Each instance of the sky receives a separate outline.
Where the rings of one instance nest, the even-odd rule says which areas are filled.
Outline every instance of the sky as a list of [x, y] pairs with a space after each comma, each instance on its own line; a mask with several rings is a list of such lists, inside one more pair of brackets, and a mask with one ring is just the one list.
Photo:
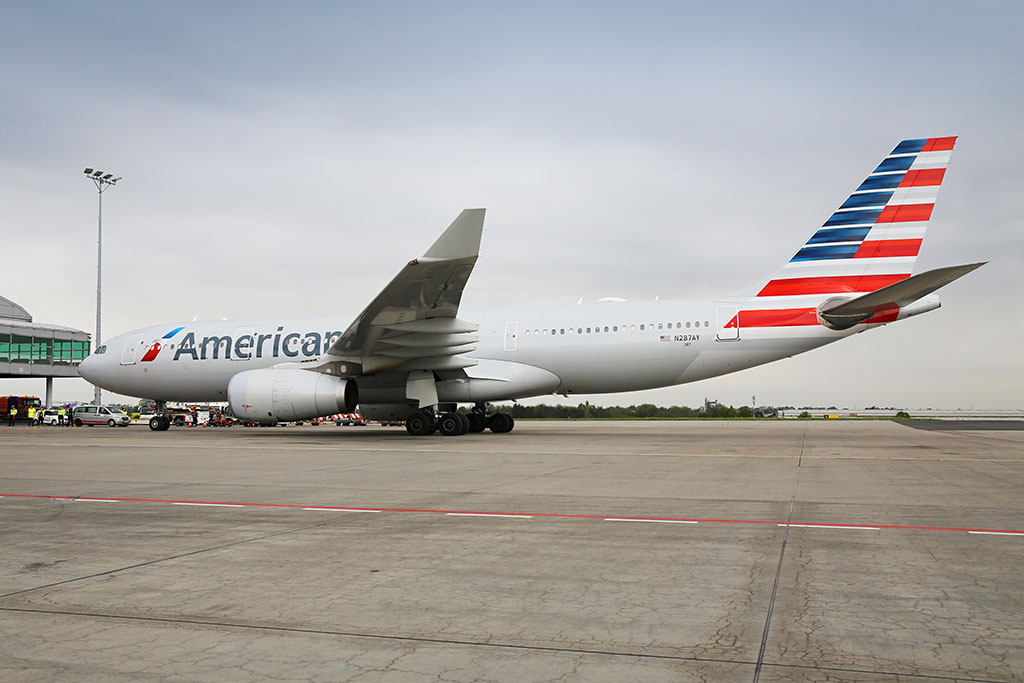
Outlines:
[[[480, 259], [462, 301], [465, 307], [568, 303], [611, 296], [634, 300], [713, 297], [745, 289], [784, 264], [900, 139], [960, 135], [915, 271], [980, 260], [991, 263], [942, 290], [943, 308], [778, 363], [689, 385], [628, 394], [569, 398], [568, 403], [698, 405], [707, 397], [729, 404], [861, 406], [1024, 409], [1021, 189], [1024, 185], [1020, 113], [1024, 108], [1024, 6], [1017, 2], [712, 3], [266, 2], [109, 2], [90, 4], [43, 1], [6, 6], [0, 32], [4, 85], [0, 115], [0, 294], [24, 306], [36, 320], [95, 331], [97, 192], [81, 169], [95, 167], [124, 177], [103, 196], [103, 338], [160, 322], [257, 316], [357, 314], [410, 258], [420, 255], [464, 207], [488, 208]], [[57, 379], [55, 400], [87, 400], [92, 389], [84, 380]], [[4, 393], [43, 393], [42, 380], [2, 380]]]

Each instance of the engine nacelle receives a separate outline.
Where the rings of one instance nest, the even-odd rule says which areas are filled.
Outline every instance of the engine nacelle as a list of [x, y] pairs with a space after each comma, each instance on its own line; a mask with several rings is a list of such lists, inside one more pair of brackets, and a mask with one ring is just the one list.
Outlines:
[[234, 415], [240, 419], [254, 422], [269, 423], [310, 419], [345, 412], [353, 412], [358, 402], [358, 390], [354, 381], [307, 370], [271, 368], [245, 371], [231, 378], [228, 387], [228, 397]]

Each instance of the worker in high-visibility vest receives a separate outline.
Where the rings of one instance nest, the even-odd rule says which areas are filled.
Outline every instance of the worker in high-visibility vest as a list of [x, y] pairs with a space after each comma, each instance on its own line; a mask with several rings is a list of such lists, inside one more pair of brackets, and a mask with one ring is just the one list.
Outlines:
[[34, 406], [29, 406], [27, 412], [28, 417], [30, 426], [36, 425], [35, 424], [36, 410]]
[[64, 407], [58, 408], [58, 426], [64, 426], [65, 422], [66, 410]]
[[17, 418], [18, 411], [16, 407], [11, 407], [9, 411], [9, 421], [8, 426], [15, 426], [16, 416]]

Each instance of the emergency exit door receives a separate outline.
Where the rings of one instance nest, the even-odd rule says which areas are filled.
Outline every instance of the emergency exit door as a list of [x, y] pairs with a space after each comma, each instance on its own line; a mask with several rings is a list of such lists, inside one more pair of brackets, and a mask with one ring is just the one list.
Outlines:
[[716, 304], [717, 330], [718, 328], [717, 341], [736, 341], [740, 339], [740, 333], [738, 307], [734, 304]]
[[517, 348], [517, 343], [518, 325], [517, 321], [507, 321], [505, 326], [504, 347], [504, 351], [515, 351]]

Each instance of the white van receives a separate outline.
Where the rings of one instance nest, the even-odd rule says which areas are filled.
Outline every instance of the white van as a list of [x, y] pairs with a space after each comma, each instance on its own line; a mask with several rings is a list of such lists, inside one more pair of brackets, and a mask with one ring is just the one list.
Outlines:
[[73, 415], [73, 419], [75, 426], [105, 424], [109, 426], [117, 426], [126, 427], [131, 421], [129, 416], [116, 407], [110, 406], [99, 406], [89, 405], [87, 406], [79, 406], [74, 409]]

